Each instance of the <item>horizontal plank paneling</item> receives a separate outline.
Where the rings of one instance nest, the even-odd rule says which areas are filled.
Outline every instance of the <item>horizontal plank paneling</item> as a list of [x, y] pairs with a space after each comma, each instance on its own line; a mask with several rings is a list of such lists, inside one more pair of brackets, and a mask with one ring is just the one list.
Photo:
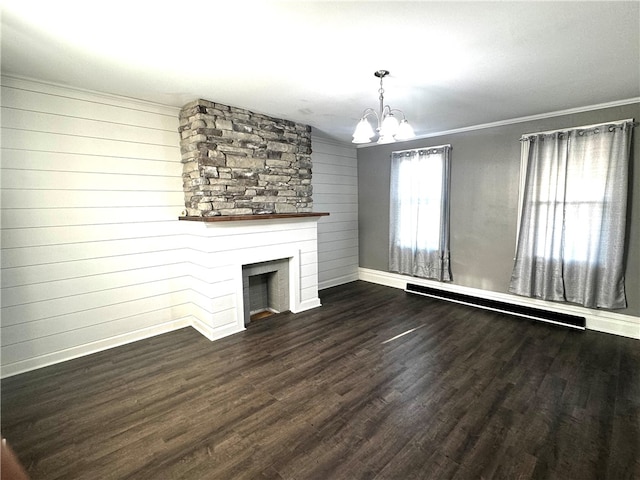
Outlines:
[[74, 262], [83, 260], [98, 259], [108, 261], [113, 258], [121, 256], [132, 256], [149, 252], [170, 252], [175, 249], [183, 248], [185, 243], [184, 237], [180, 235], [168, 235], [160, 237], [112, 240], [92, 242], [84, 247], [76, 244], [48, 245], [37, 247], [19, 247], [8, 249], [3, 246], [1, 259], [3, 271], [8, 268], [17, 268], [38, 265], [49, 266], [59, 263]]
[[176, 221], [165, 221], [161, 222], [141, 222], [134, 224], [127, 224], [126, 228], [121, 225], [101, 225], [56, 227], [28, 228], [8, 228], [3, 231], [3, 239], [2, 244], [3, 248], [25, 247], [74, 243], [74, 244], [108, 240], [116, 240], [134, 238], [142, 238], [169, 235], [177, 231]]
[[[226, 319], [230, 310], [234, 310], [236, 306], [236, 299], [233, 282], [230, 281], [226, 282], [220, 282], [215, 285], [218, 290], [223, 293], [216, 297], [211, 298], [206, 294], [196, 294], [191, 297], [192, 302], [196, 308], [193, 313], [197, 317], [203, 319], [203, 324], [207, 318], [207, 322], [210, 326], [211, 321], [218, 322], [218, 315], [222, 313], [225, 318], [224, 323], [230, 323]], [[235, 312], [230, 312], [234, 315], [233, 322], [236, 323]]]
[[358, 245], [358, 240], [357, 236], [353, 236], [355, 237], [350, 237], [345, 239], [339, 240], [324, 240], [323, 244], [325, 247], [325, 251], [328, 250], [344, 248], [349, 248], [349, 247], [357, 249]]
[[318, 255], [319, 262], [325, 266], [324, 263], [331, 260], [341, 260], [348, 257], [353, 256], [353, 247], [347, 247], [345, 248], [335, 248], [330, 250], [319, 252]]
[[[351, 204], [338, 204], [334, 203], [332, 204], [328, 204], [326, 211], [330, 211], [332, 216], [335, 213], [347, 213], [351, 214], [355, 213], [357, 216], [357, 205], [355, 206]], [[318, 209], [322, 208], [325, 204], [320, 203], [317, 206], [314, 201], [314, 208]], [[354, 213], [354, 208], [356, 209]]]
[[321, 179], [323, 181], [322, 176], [314, 185], [313, 193], [315, 198], [320, 198], [324, 199], [326, 197], [328, 198], [335, 195], [347, 195], [351, 196], [355, 195], [354, 190], [354, 184], [344, 184], [324, 183], [320, 183]]
[[69, 297], [71, 291], [73, 296], [94, 292], [109, 290], [122, 287], [147, 283], [152, 277], [156, 281], [181, 277], [188, 275], [188, 267], [183, 261], [174, 264], [162, 265], [156, 265], [147, 268], [131, 269], [123, 271], [83, 276], [44, 282], [34, 283], [12, 287], [4, 287], [3, 292], [2, 308], [38, 302], [52, 299]]
[[357, 216], [353, 217], [343, 221], [341, 220], [330, 222], [323, 226], [323, 232], [326, 233], [336, 231], [350, 231], [354, 232], [357, 237], [357, 229], [353, 223], [353, 219], [357, 219]]
[[16, 287], [21, 285], [42, 284], [48, 282], [102, 275], [117, 272], [126, 272], [132, 270], [149, 268], [164, 265], [170, 265], [184, 262], [189, 250], [176, 248], [159, 252], [147, 252], [82, 260], [56, 262], [55, 264], [33, 265], [9, 268], [3, 268], [2, 273], [2, 283], [4, 288]]
[[[352, 177], [357, 175], [357, 166], [336, 165], [319, 163], [314, 162], [313, 167], [313, 174], [316, 175], [318, 174], [323, 175], [327, 174], [337, 176], [345, 176]], [[316, 179], [321, 183], [321, 179]]]
[[33, 228], [67, 226], [111, 224], [116, 223], [132, 223], [139, 222], [141, 218], [151, 222], [170, 221], [175, 219], [177, 213], [183, 207], [182, 203], [168, 206], [146, 207], [139, 207], [85, 208], [53, 208], [15, 209], [3, 211], [4, 221], [13, 228]]
[[152, 125], [157, 129], [171, 131], [175, 131], [177, 123], [177, 110], [173, 107], [162, 106], [145, 102], [138, 102], [127, 99], [68, 89], [61, 87], [18, 79], [3, 77], [1, 94], [3, 106], [8, 107], [67, 116], [99, 120], [110, 123], [117, 123], [135, 126], [146, 127]]
[[176, 145], [175, 147], [141, 142], [137, 143], [122, 141], [48, 133], [7, 128], [3, 128], [1, 133], [3, 148], [34, 151], [67, 153], [91, 155], [96, 152], [103, 155], [108, 152], [107, 156], [159, 160], [167, 160], [180, 157], [180, 148]]
[[176, 176], [146, 175], [129, 175], [102, 173], [66, 172], [33, 170], [3, 169], [1, 183], [3, 189], [23, 191], [28, 190], [48, 190], [53, 185], [65, 184], [66, 190], [88, 190], [99, 191], [103, 190], [112, 191], [169, 191], [176, 190]]
[[347, 144], [338, 144], [335, 141], [315, 136], [314, 143], [317, 148], [313, 150], [317, 158], [323, 158], [322, 163], [325, 164], [329, 163], [340, 164], [347, 164], [352, 163], [356, 164], [357, 160], [354, 154], [355, 149], [353, 145]]
[[[315, 177], [317, 173], [319, 177], [314, 183], [314, 187], [316, 185], [320, 186], [324, 184], [327, 185], [342, 185], [351, 186], [357, 189], [357, 178], [350, 176], [358, 171], [354, 169], [349, 170], [349, 175], [344, 175], [332, 173], [327, 173], [327, 169], [323, 172], [319, 172], [314, 169], [313, 173]], [[329, 169], [328, 172], [332, 172]]]
[[[326, 224], [327, 226], [334, 223], [339, 224], [346, 224], [345, 226], [339, 228], [349, 228], [358, 229], [354, 227], [356, 224], [358, 216], [357, 212], [339, 212], [333, 211], [331, 214], [331, 222], [325, 220], [326, 217], [320, 220], [321, 224]], [[333, 204], [332, 207], [336, 207]]]
[[320, 286], [331, 286], [356, 279], [358, 270], [358, 262], [357, 192], [357, 162], [356, 149], [350, 146], [340, 145], [326, 139], [312, 136], [313, 152], [312, 156], [313, 164], [313, 190], [314, 210], [330, 212], [330, 216], [322, 218], [318, 223], [318, 274]]
[[300, 268], [304, 268], [305, 265], [310, 265], [317, 261], [317, 251], [313, 250], [303, 250], [300, 254], [301, 263], [302, 267]]
[[112, 328], [107, 324], [131, 317], [131, 312], [136, 312], [136, 316], [145, 312], [156, 312], [160, 309], [167, 309], [187, 302], [189, 298], [184, 289], [182, 296], [179, 291], [168, 294], [160, 294], [149, 297], [144, 297], [111, 305], [99, 306], [87, 311], [71, 312], [53, 317], [49, 317], [30, 321], [28, 330], [24, 328], [24, 324], [8, 325], [4, 327], [2, 341], [3, 345], [12, 345], [16, 343], [28, 343], [35, 338], [45, 337], [62, 334], [90, 327], [96, 325], [103, 324], [108, 328]]
[[328, 279], [322, 284], [322, 288], [327, 288], [338, 285], [358, 280], [358, 278], [353, 274], [353, 270], [351, 266], [342, 264], [340, 266], [333, 268], [324, 267], [325, 272]]
[[324, 260], [322, 264], [323, 268], [329, 270], [340, 267], [344, 266], [346, 264], [351, 265], [359, 260], [356, 254], [355, 256], [345, 256], [339, 259], [331, 260]]
[[[235, 310], [231, 308], [225, 310], [215, 311], [210, 308], [203, 308], [197, 304], [193, 307], [195, 320], [200, 323], [200, 327], [205, 327], [207, 331], [211, 331], [215, 332], [222, 327], [227, 327], [227, 329], [233, 333], [234, 328], [236, 324]], [[203, 318], [210, 318], [211, 320], [205, 325], [203, 325], [201, 319]]]
[[12, 365], [37, 365], [40, 359], [63, 358], [66, 349], [83, 349], [84, 345], [122, 337], [139, 338], [140, 332], [156, 330], [168, 322], [190, 315], [189, 264], [185, 262], [185, 236], [181, 234], [177, 218], [184, 206], [179, 142], [177, 109], [34, 82], [2, 77], [2, 204], [2, 348], [3, 370], [12, 371]]
[[8, 325], [20, 323], [25, 325], [29, 322], [55, 316], [65, 315], [76, 312], [88, 312], [97, 308], [106, 307], [143, 298], [150, 298], [162, 294], [171, 294], [171, 292], [183, 290], [189, 287], [184, 276], [165, 280], [153, 281], [146, 283], [106, 289], [101, 291], [85, 293], [73, 293], [61, 298], [37, 301], [30, 303], [2, 308], [3, 328]]
[[37, 194], [26, 196], [15, 190], [1, 190], [2, 209], [51, 208], [81, 208], [104, 207], [148, 207], [184, 204], [184, 195], [181, 190], [167, 191], [100, 191], [98, 195], [93, 195], [93, 190], [88, 189], [83, 191], [65, 190], [59, 185], [51, 185], [49, 190], [38, 190]]
[[175, 138], [178, 133], [174, 130], [162, 130], [158, 129], [83, 118], [64, 116], [58, 114], [37, 112], [2, 106], [1, 111], [4, 127], [22, 130], [32, 130], [47, 133], [63, 134], [73, 136], [107, 139], [119, 141], [138, 142], [143, 138], [145, 143], [175, 147]]
[[327, 232], [322, 232], [318, 234], [318, 238], [319, 242], [328, 242], [344, 240], [357, 238], [357, 230], [339, 230], [341, 231]]
[[[203, 267], [200, 265], [189, 265], [189, 271], [192, 277], [190, 284], [192, 290], [206, 295], [210, 299], [225, 295], [232, 293], [232, 290], [227, 290], [227, 287], [221, 287], [221, 285], [225, 285], [229, 282], [233, 281], [237, 276], [241, 274], [241, 267], [234, 264], [225, 264], [229, 260], [228, 255], [219, 257], [221, 262], [213, 268]], [[203, 272], [198, 276], [194, 276], [194, 266], [203, 268]]]
[[2, 159], [2, 169], [47, 170], [70, 172], [98, 172], [103, 174], [112, 173], [140, 175], [149, 175], [172, 176], [176, 174], [176, 165], [175, 161], [148, 160], [129, 158], [110, 157], [92, 154], [77, 154], [4, 149]]
[[[94, 323], [85, 327], [75, 329], [70, 332], [66, 332], [37, 337], [30, 337], [29, 341], [14, 343], [2, 346], [2, 353], [8, 358], [26, 358], [49, 355], [53, 353], [95, 342], [108, 338], [122, 335], [132, 332], [131, 326], [136, 325], [136, 330], [141, 330], [173, 320], [177, 317], [174, 308], [180, 308], [181, 304], [174, 305], [170, 296], [160, 296], [139, 301], [117, 305], [124, 313], [138, 312], [133, 315], [129, 315], [119, 318], [112, 318], [109, 322], [99, 323]], [[86, 313], [77, 315], [70, 321], [71, 325], [86, 317]], [[165, 303], [171, 303], [168, 308], [157, 308]], [[145, 306], [151, 307], [156, 306], [153, 310], [143, 311]]]
[[321, 205], [331, 205], [335, 204], [344, 205], [352, 205], [352, 202], [357, 199], [357, 195], [345, 195], [336, 194], [332, 195], [317, 195], [317, 203]]

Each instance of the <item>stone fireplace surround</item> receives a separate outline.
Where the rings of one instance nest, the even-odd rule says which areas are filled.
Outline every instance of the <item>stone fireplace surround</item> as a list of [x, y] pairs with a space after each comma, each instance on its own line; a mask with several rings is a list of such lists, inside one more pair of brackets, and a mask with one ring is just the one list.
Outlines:
[[311, 158], [311, 130], [309, 126], [256, 113], [246, 110], [200, 99], [186, 105], [180, 110], [179, 127], [186, 212], [187, 216], [206, 216], [299, 213], [312, 211]]

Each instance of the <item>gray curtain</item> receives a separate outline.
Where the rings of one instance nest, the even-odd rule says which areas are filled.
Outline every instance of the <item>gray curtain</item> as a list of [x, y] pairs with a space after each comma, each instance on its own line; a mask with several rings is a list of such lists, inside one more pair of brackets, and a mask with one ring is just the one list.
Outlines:
[[449, 240], [450, 145], [392, 153], [391, 166], [390, 205], [390, 242], [389, 261], [390, 271], [425, 278], [447, 281], [451, 281]]
[[516, 294], [548, 300], [573, 302], [590, 308], [625, 308], [624, 259], [628, 191], [629, 156], [633, 121], [622, 121], [614, 123], [550, 133], [542, 133], [523, 137], [526, 168], [516, 257], [509, 290]]

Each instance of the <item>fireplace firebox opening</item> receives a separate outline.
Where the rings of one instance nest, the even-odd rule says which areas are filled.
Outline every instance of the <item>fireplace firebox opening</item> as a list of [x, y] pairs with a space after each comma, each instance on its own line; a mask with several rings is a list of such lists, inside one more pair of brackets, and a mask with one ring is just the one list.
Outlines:
[[243, 288], [244, 321], [245, 327], [253, 321], [278, 313], [290, 310], [289, 295], [289, 259], [279, 259], [277, 260], [255, 263], [242, 266]]

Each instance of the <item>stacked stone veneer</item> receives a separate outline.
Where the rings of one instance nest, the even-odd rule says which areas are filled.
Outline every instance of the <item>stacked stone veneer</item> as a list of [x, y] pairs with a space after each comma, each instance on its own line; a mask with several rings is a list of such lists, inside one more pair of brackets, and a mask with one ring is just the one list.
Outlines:
[[312, 191], [311, 132], [309, 126], [254, 113], [249, 111], [204, 100], [197, 100], [184, 106], [180, 113], [180, 128], [186, 215], [193, 216], [241, 215], [283, 213], [303, 213], [312, 211]]

